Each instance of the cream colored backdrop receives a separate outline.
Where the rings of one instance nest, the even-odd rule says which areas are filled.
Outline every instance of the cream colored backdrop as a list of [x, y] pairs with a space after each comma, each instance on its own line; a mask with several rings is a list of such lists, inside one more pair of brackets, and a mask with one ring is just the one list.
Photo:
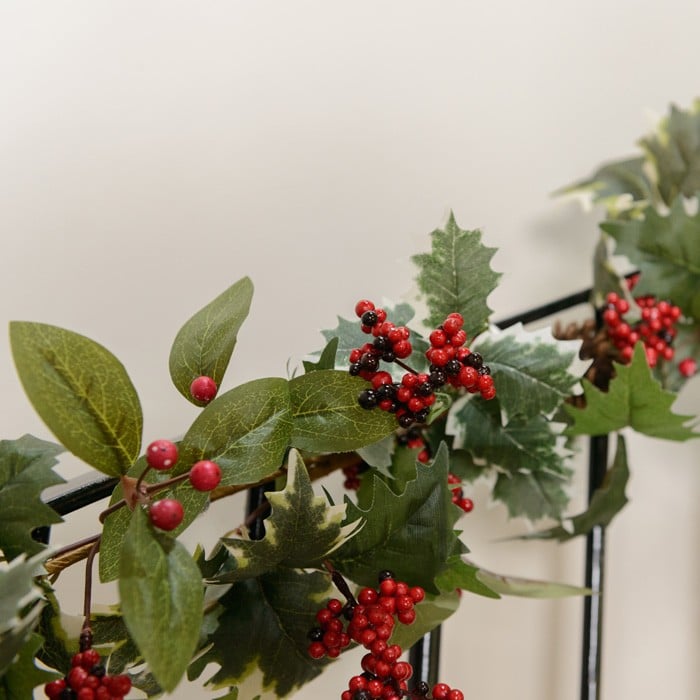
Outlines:
[[[486, 243], [501, 248], [492, 264], [505, 275], [490, 300], [498, 318], [589, 285], [596, 216], [549, 197], [552, 190], [590, 172], [601, 160], [626, 155], [672, 100], [685, 107], [700, 90], [700, 4], [686, 0], [649, 1], [405, 2], [148, 2], [42, 2], [3, 0], [0, 4], [0, 317], [60, 324], [98, 339], [122, 359], [141, 395], [146, 418], [144, 440], [177, 435], [196, 414], [168, 384], [167, 353], [178, 324], [236, 279], [249, 274], [257, 285], [254, 303], [229, 371], [227, 388], [260, 375], [285, 375], [288, 361], [322, 345], [316, 329], [330, 326], [362, 296], [398, 299], [411, 288], [410, 255], [425, 250], [427, 232], [444, 223], [451, 208], [463, 227], [483, 227]], [[633, 440], [631, 506], [609, 532], [603, 697], [607, 700], [693, 699], [700, 696], [699, 513], [699, 447]], [[581, 601], [482, 600], [466, 595], [460, 613], [446, 626], [441, 677], [476, 700], [576, 700], [578, 688]], [[581, 581], [581, 545], [491, 544], [527, 526], [507, 520], [503, 508], [486, 509], [479, 487], [476, 511], [462, 522], [476, 561], [503, 572]], [[2, 437], [49, 436], [23, 396], [4, 340], [0, 345]], [[336, 698], [359, 658], [354, 656], [297, 697]], [[55, 531], [55, 541], [62, 544], [94, 529], [94, 511]], [[219, 507], [207, 538], [240, 523], [240, 510]], [[65, 575], [62, 589], [78, 603], [81, 570]], [[681, 397], [686, 409], [699, 410], [697, 384]], [[179, 688], [172, 698], [210, 697], [207, 693]], [[71, 476], [81, 469], [68, 460], [61, 470]], [[581, 480], [573, 505], [581, 504]]]

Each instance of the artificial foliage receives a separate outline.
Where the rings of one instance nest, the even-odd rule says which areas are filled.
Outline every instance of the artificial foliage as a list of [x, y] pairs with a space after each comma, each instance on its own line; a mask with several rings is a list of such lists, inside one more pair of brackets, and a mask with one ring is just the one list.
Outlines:
[[[478, 518], [468, 495], [474, 480], [486, 480], [509, 517], [525, 517], [536, 525], [524, 538], [568, 540], [610, 523], [627, 502], [625, 490], [630, 473], [622, 431], [636, 431], [653, 439], [686, 440], [698, 437], [696, 417], [672, 412], [677, 391], [694, 375], [700, 355], [700, 226], [693, 208], [700, 183], [700, 102], [686, 112], [674, 107], [655, 133], [642, 139], [640, 155], [604, 165], [591, 177], [562, 191], [588, 195], [606, 207], [598, 243], [592, 242], [594, 284], [590, 320], [553, 328], [496, 327], [488, 300], [500, 277], [480, 231], [460, 228], [454, 215], [431, 235], [431, 249], [412, 256], [426, 319], [417, 320], [412, 299], [379, 306], [361, 296], [356, 309], [339, 310], [338, 323], [289, 377], [262, 377], [217, 394], [236, 343], [246, 341], [246, 322], [254, 290], [248, 277], [234, 283], [176, 330], [168, 362], [174, 389], [201, 409], [194, 422], [145, 445], [139, 394], [122, 363], [107, 349], [82, 334], [42, 323], [12, 322], [9, 343], [26, 396], [58, 441], [53, 443], [26, 435], [0, 442], [0, 700], [25, 700], [36, 685], [35, 696], [92, 700], [158, 696], [190, 681], [204, 682], [215, 700], [236, 700], [240, 683], [257, 677], [259, 697], [286, 697], [322, 672], [333, 672], [332, 660], [348, 646], [366, 647], [359, 675], [337, 681], [340, 700], [419, 698], [463, 700], [458, 687], [414, 681], [400, 653], [456, 611], [461, 595], [550, 597], [587, 594], [578, 586], [486, 571], [471, 559], [460, 532], [460, 517]], [[61, 517], [40, 499], [43, 490], [62, 481], [53, 468], [67, 451], [118, 483], [90, 538], [56, 551], [33, 536], [39, 527], [60, 527]], [[580, 437], [616, 433], [616, 450], [605, 480], [584, 512], [570, 515], [571, 456]], [[254, 487], [261, 501], [242, 521], [233, 514], [219, 540], [190, 551], [177, 539], [186, 528], [195, 531], [209, 503]], [[53, 587], [61, 571], [87, 558], [85, 608], [76, 629]], [[117, 582], [118, 598], [96, 613], [91, 594], [92, 577]], [[342, 502], [333, 502], [322, 480], [342, 471], [349, 490]]]

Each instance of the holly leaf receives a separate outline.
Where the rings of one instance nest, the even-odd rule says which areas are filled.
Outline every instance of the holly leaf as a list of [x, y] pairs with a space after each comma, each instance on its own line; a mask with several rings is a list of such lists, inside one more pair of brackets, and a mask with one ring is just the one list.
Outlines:
[[[219, 664], [219, 670], [207, 681], [207, 685], [218, 687], [239, 684], [257, 670], [262, 674], [262, 686], [276, 697], [283, 697], [318, 675], [326, 662], [313, 660], [308, 654], [308, 631], [313, 627], [320, 600], [331, 595], [328, 576], [317, 572], [307, 573], [285, 568], [279, 568], [267, 574], [235, 583], [219, 601], [218, 627], [205, 640], [206, 651], [190, 665], [189, 678], [199, 678], [208, 663]], [[245, 643], [231, 643], [231, 640], [245, 640]]]
[[465, 320], [464, 328], [470, 338], [486, 329], [491, 311], [486, 302], [488, 295], [496, 288], [500, 274], [493, 271], [489, 264], [497, 249], [485, 247], [481, 242], [481, 232], [477, 230], [470, 231], [460, 229], [452, 212], [444, 230], [438, 229], [431, 234], [432, 249], [430, 253], [415, 255], [411, 259], [418, 268], [417, 283], [428, 307], [429, 315], [425, 322], [430, 328], [439, 326], [450, 312], [461, 313]]
[[577, 360], [579, 341], [557, 341], [548, 329], [531, 332], [524, 329], [520, 323], [502, 332], [492, 328], [487, 337], [479, 338], [478, 349], [490, 368], [498, 394], [501, 407], [509, 417], [520, 416], [526, 419], [542, 414], [551, 414], [572, 392], [580, 378], [570, 371], [573, 362]]
[[372, 497], [370, 506], [366, 509], [356, 505], [346, 498], [348, 512], [347, 524], [364, 519], [365, 525], [356, 535], [333, 553], [330, 558], [335, 568], [360, 585], [375, 586], [377, 570], [390, 569], [402, 580], [408, 580], [432, 593], [439, 593], [435, 578], [446, 566], [448, 558], [461, 547], [453, 528], [460, 512], [452, 503], [447, 481], [448, 467], [448, 452], [446, 446], [441, 445], [430, 467], [416, 462], [416, 478], [407, 483], [404, 491], [399, 496], [378, 476], [372, 475], [370, 483]]
[[[180, 459], [171, 474], [185, 473], [196, 461], [205, 459], [215, 461], [222, 470], [221, 486], [254, 483], [268, 476], [280, 467], [292, 433], [292, 418], [289, 388], [292, 384], [281, 378], [263, 378], [246, 383], [219, 396], [202, 411], [185, 435], [180, 445]], [[310, 377], [324, 372], [313, 372]]]
[[363, 379], [349, 375], [347, 371], [333, 370], [320, 370], [289, 380], [293, 422], [291, 445], [299, 449], [314, 452], [343, 452], [352, 451], [377, 441], [396, 430], [396, 417], [382, 410], [368, 411], [359, 406], [357, 396], [369, 385]]
[[501, 595], [505, 595], [532, 598], [545, 599], [559, 598], [572, 596], [591, 595], [590, 589], [563, 583], [536, 580], [508, 575], [506, 576], [498, 574], [480, 568], [476, 576], [493, 591]]
[[19, 652], [15, 661], [0, 678], [0, 700], [25, 700], [32, 697], [34, 688], [60, 677], [58, 674], [40, 669], [35, 665], [35, 656], [42, 644], [42, 636], [32, 633]]
[[202, 619], [203, 589], [199, 568], [185, 548], [175, 539], [151, 527], [144, 511], [138, 507], [133, 513], [128, 534], [124, 541], [121, 558], [119, 588], [122, 611], [127, 628], [143, 655], [158, 683], [167, 691], [172, 691], [178, 684], [198, 644]]
[[391, 476], [389, 469], [392, 463], [392, 457], [395, 451], [396, 443], [393, 433], [375, 443], [358, 449], [357, 453], [360, 458], [371, 467], [375, 468], [381, 473], [390, 478]]
[[303, 361], [303, 365], [305, 373], [309, 373], [313, 371], [330, 369], [334, 369], [336, 365], [336, 357], [338, 349], [339, 339], [336, 337], [332, 337], [328, 342], [326, 346], [320, 354], [317, 362], [307, 361]]
[[525, 535], [523, 539], [557, 539], [560, 543], [581, 535], [585, 535], [597, 526], [607, 527], [628, 501], [625, 491], [629, 478], [629, 473], [624, 437], [618, 433], [617, 449], [613, 463], [607, 472], [601, 486], [594, 491], [587, 510], [575, 516], [566, 519], [566, 525], [561, 525], [537, 532]]
[[499, 471], [493, 493], [494, 499], [505, 502], [511, 517], [525, 516], [533, 520], [548, 516], [558, 519], [569, 500], [563, 489], [571, 472], [564, 466], [564, 454], [559, 445], [559, 433], [555, 431], [555, 424], [540, 416], [527, 419], [516, 417], [504, 423], [497, 399], [486, 402], [474, 397], [467, 397], [450, 415], [448, 421], [448, 432], [454, 435], [454, 448], [466, 450], [471, 456], [473, 461]]
[[41, 501], [41, 493], [46, 487], [65, 482], [52, 468], [57, 462], [56, 456], [64, 450], [61, 446], [37, 438], [30, 435], [25, 435], [16, 440], [0, 440], [0, 548], [7, 559], [12, 559], [24, 553], [31, 554], [43, 550], [44, 546], [32, 538], [31, 531], [37, 527], [54, 524], [63, 521], [56, 512]]
[[696, 100], [689, 110], [682, 110], [673, 105], [668, 116], [661, 121], [656, 131], [640, 140], [639, 144], [645, 152], [655, 171], [657, 188], [664, 202], [669, 206], [680, 194], [690, 198], [700, 191], [700, 100]]
[[[336, 328], [321, 331], [325, 339], [330, 342], [334, 338], [338, 338], [338, 343], [335, 361], [335, 367], [339, 369], [346, 369], [350, 366], [349, 357], [352, 350], [374, 340], [373, 336], [363, 333], [359, 319], [348, 320], [339, 316]], [[424, 354], [429, 347], [429, 343], [419, 334], [411, 329], [410, 340], [413, 350], [410, 361], [413, 368], [420, 372], [427, 370], [428, 364]], [[387, 304], [381, 305], [387, 314], [387, 320], [398, 326], [407, 326], [414, 317], [415, 311], [412, 306], [407, 303], [400, 303], [395, 305]], [[401, 377], [404, 371], [397, 365], [390, 363], [383, 368], [392, 374], [398, 381]]]
[[203, 405], [190, 395], [190, 383], [199, 376], [208, 376], [220, 385], [236, 344], [238, 333], [249, 312], [253, 294], [253, 284], [247, 276], [238, 281], [193, 315], [182, 327], [176, 336], [171, 349], [169, 360], [170, 375], [175, 386], [182, 395], [196, 405]]
[[654, 195], [655, 189], [644, 170], [646, 159], [642, 156], [611, 162], [603, 165], [590, 177], [575, 183], [555, 192], [555, 195], [583, 195], [589, 197], [592, 202], [603, 204], [612, 218], [617, 218], [622, 213], [634, 209], [640, 210], [646, 207], [648, 203], [654, 201]]
[[42, 590], [34, 583], [34, 577], [45, 573], [42, 564], [46, 553], [40, 553], [31, 558], [18, 557], [8, 564], [3, 565], [0, 569], [0, 677], [6, 672], [29, 639], [39, 622], [42, 606]]
[[608, 392], [602, 392], [584, 378], [583, 382], [586, 407], [581, 409], [565, 404], [565, 409], [575, 422], [565, 431], [569, 435], [602, 435], [617, 431], [628, 426], [640, 433], [659, 438], [681, 441], [700, 436], [685, 424], [694, 417], [675, 414], [670, 409], [676, 398], [673, 393], [664, 390], [654, 378], [647, 363], [643, 345], [637, 343], [630, 365], [615, 364], [616, 376], [611, 380]]
[[617, 241], [616, 252], [627, 256], [632, 263], [638, 267], [641, 274], [634, 293], [640, 295], [652, 294], [659, 298], [668, 299], [680, 307], [685, 315], [700, 320], [700, 212], [693, 214], [686, 213], [682, 198], [677, 198], [672, 204], [667, 216], [663, 216], [653, 209], [648, 210], [643, 220], [633, 221], [611, 221], [601, 224], [601, 228]]
[[397, 644], [403, 649], [409, 649], [425, 635], [435, 629], [453, 614], [459, 607], [460, 596], [456, 590], [436, 595], [426, 594], [425, 599], [415, 606], [416, 619], [411, 625], [397, 624], [394, 628], [390, 640], [390, 644]]
[[138, 456], [141, 443], [143, 420], [138, 396], [122, 364], [103, 346], [79, 334], [50, 325], [15, 321], [10, 324], [10, 338], [15, 365], [26, 394], [37, 412], [61, 443], [75, 455], [103, 473], [112, 476], [124, 474]]
[[290, 568], [315, 568], [334, 550], [350, 538], [362, 523], [357, 521], [345, 526], [341, 525], [345, 515], [346, 505], [329, 505], [325, 498], [315, 496], [306, 468], [297, 451], [293, 450], [289, 457], [286, 485], [282, 491], [267, 492], [266, 497], [271, 507], [271, 514], [265, 521], [265, 537], [260, 540], [225, 538], [221, 540], [230, 554], [229, 564], [234, 567], [213, 578], [216, 583], [231, 583], [242, 579], [254, 577], [272, 570], [279, 566]]

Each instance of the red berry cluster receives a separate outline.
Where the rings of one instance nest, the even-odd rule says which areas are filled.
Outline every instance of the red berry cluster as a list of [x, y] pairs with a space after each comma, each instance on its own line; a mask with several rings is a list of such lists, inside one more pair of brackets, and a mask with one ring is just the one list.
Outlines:
[[456, 388], [464, 388], [470, 393], [479, 393], [486, 401], [495, 397], [496, 392], [490, 368], [484, 364], [482, 356], [464, 347], [467, 337], [463, 329], [464, 319], [459, 313], [451, 313], [439, 327], [430, 333], [430, 347], [425, 354], [430, 363], [431, 381], [438, 387], [447, 383]]
[[[184, 517], [184, 508], [178, 499], [164, 498], [149, 504], [149, 519], [154, 526], [162, 530], [171, 531], [180, 525]], [[153, 442], [146, 448], [146, 460], [149, 467], [161, 471], [166, 471], [172, 468], [178, 461], [178, 447], [169, 440], [160, 439]], [[189, 473], [189, 480], [192, 487], [196, 490], [206, 492], [213, 490], [221, 482], [221, 470], [218, 464], [209, 460], [201, 460], [193, 465]]]
[[[309, 655], [317, 659], [326, 656], [333, 658], [337, 657], [342, 649], [354, 641], [371, 650], [385, 647], [394, 627], [394, 614], [402, 624], [411, 624], [415, 619], [414, 605], [422, 600], [425, 595], [424, 590], [419, 587], [410, 588], [406, 583], [396, 581], [392, 573], [387, 570], [379, 574], [379, 589], [367, 588], [361, 589], [356, 601], [350, 601], [344, 605], [339, 599], [331, 599], [324, 608], [318, 611], [316, 618], [318, 625], [308, 632], [311, 643], [308, 648]], [[347, 628], [343, 621], [347, 621]]]
[[119, 675], [111, 676], [106, 673], [104, 666], [100, 664], [100, 654], [95, 650], [90, 648], [75, 654], [72, 658], [72, 667], [68, 674], [62, 679], [51, 681], [44, 686], [44, 690], [48, 698], [60, 700], [122, 700], [131, 689], [132, 684], [128, 675]]
[[448, 473], [448, 483], [452, 486], [451, 490], [452, 494], [452, 503], [453, 503], [466, 513], [468, 513], [472, 511], [474, 507], [474, 503], [471, 499], [464, 497], [463, 490], [461, 486], [461, 479], [452, 473]]
[[425, 353], [430, 363], [429, 373], [418, 373], [409, 369], [397, 384], [390, 373], [379, 369], [381, 360], [392, 362], [407, 358], [412, 352], [408, 329], [402, 325], [398, 327], [386, 319], [386, 311], [375, 307], [374, 303], [368, 300], [361, 300], [356, 304], [355, 311], [361, 321], [363, 331], [374, 336], [375, 340], [351, 351], [350, 356], [350, 374], [361, 377], [371, 382], [372, 387], [361, 392], [358, 398], [359, 405], [368, 410], [376, 407], [395, 414], [400, 427], [408, 428], [417, 423], [426, 423], [431, 406], [436, 402], [435, 391], [447, 383], [457, 388], [462, 387], [471, 393], [480, 393], [484, 399], [492, 399], [496, 393], [489, 367], [483, 363], [481, 355], [463, 347], [468, 337], [462, 328], [464, 322], [462, 316], [456, 313], [450, 314], [442, 325], [430, 334], [431, 348]]
[[623, 317], [631, 310], [629, 302], [612, 291], [606, 298], [607, 307], [603, 313], [603, 320], [609, 337], [619, 352], [621, 360], [626, 364], [630, 361], [634, 352], [634, 346], [639, 340], [643, 342], [647, 360], [650, 367], [655, 367], [660, 359], [671, 361], [675, 353], [672, 344], [677, 332], [675, 325], [682, 314], [680, 308], [667, 301], [660, 301], [652, 296], [639, 296], [634, 299], [640, 310], [640, 321], [630, 322]]

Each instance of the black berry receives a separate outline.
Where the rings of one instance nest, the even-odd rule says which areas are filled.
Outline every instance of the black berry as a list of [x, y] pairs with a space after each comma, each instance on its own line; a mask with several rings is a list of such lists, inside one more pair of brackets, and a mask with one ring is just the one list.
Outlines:
[[368, 389], [361, 392], [358, 397], [358, 402], [361, 407], [368, 410], [374, 408], [377, 404], [377, 397], [375, 391]]

